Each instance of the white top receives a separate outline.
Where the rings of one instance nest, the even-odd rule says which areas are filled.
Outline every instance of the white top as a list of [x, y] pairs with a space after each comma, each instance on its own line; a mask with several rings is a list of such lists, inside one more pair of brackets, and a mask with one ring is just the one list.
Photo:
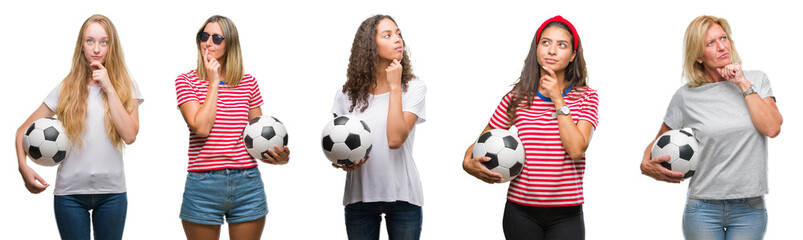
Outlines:
[[[348, 112], [351, 102], [348, 96], [338, 89], [335, 97], [332, 112], [338, 115], [351, 115], [359, 117], [370, 127], [373, 139], [372, 150], [369, 155], [369, 160], [358, 169], [347, 173], [343, 203], [345, 205], [358, 202], [387, 202], [404, 201], [419, 206], [423, 206], [423, 193], [419, 175], [413, 157], [413, 145], [415, 137], [415, 126], [410, 132], [405, 142], [397, 149], [389, 149], [386, 132], [389, 101], [390, 94], [371, 95], [368, 100], [369, 106], [364, 112], [360, 112], [358, 107], [352, 112]], [[426, 86], [421, 80], [410, 80], [408, 84], [408, 90], [402, 92], [402, 111], [412, 113], [418, 116], [417, 124], [425, 122], [425, 104]]]
[[[53, 195], [94, 194], [109, 194], [126, 192], [124, 168], [121, 149], [117, 148], [107, 136], [104, 122], [105, 108], [101, 86], [88, 86], [87, 113], [84, 130], [82, 138], [83, 142], [81, 149], [71, 149], [59, 166]], [[61, 83], [43, 100], [46, 106], [55, 112], [60, 92]], [[138, 99], [140, 104], [144, 101], [136, 83], [132, 80], [134, 87], [132, 91], [134, 98]]]

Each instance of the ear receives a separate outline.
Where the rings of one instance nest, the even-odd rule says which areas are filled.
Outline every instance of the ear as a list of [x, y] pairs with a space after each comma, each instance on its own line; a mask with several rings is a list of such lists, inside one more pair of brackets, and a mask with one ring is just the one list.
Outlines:
[[573, 51], [572, 55], [571, 56], [570, 62], [573, 62], [576, 56], [576, 51]]
[[702, 64], [702, 60], [703, 59], [700, 58], [696, 59], [696, 62]]

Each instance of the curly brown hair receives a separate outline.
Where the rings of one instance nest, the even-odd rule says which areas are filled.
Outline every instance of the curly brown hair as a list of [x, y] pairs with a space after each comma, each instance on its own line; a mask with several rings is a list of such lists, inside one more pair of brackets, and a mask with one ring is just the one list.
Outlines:
[[[348, 95], [352, 103], [348, 112], [353, 112], [357, 107], [362, 113], [369, 105], [368, 99], [372, 91], [376, 86], [376, 70], [379, 59], [376, 40], [377, 26], [381, 20], [388, 19], [396, 23], [392, 16], [378, 14], [367, 19], [362, 22], [355, 35], [351, 51], [347, 73], [347, 80], [342, 89], [342, 92]], [[403, 70], [401, 78], [402, 88], [406, 92], [409, 80], [417, 78], [413, 73], [409, 55], [407, 53], [407, 45], [405, 42], [401, 63]]]
[[[540, 39], [536, 39], [539, 33], [536, 33], [532, 41], [530, 50], [525, 61], [524, 66], [519, 79], [513, 86], [511, 100], [506, 111], [507, 116], [512, 120], [510, 123], [514, 123], [516, 118], [516, 110], [519, 108], [529, 108], [536, 97], [536, 92], [538, 91], [540, 82], [540, 70], [542, 67], [538, 62], [536, 54], [536, 50]], [[586, 79], [587, 75], [586, 65], [583, 53], [582, 42], [578, 39], [572, 39], [572, 44], [576, 41], [578, 41], [575, 60], [569, 63], [565, 70], [565, 78], [576, 90], [581, 90], [588, 86]], [[572, 32], [567, 25], [561, 22], [553, 21], [548, 24], [541, 32], [552, 26], [556, 26], [570, 33]]]

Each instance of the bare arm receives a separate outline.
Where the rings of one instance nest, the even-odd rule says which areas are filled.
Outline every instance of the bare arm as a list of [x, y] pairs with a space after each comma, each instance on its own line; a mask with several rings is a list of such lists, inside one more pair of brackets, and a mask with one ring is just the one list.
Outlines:
[[220, 79], [218, 71], [220, 70], [220, 65], [217, 60], [211, 57], [207, 57], [208, 53], [204, 53], [204, 57], [205, 65], [209, 82], [206, 98], [203, 104], [195, 101], [189, 101], [179, 106], [184, 119], [191, 131], [197, 135], [203, 137], [207, 137], [210, 133], [215, 121], [218, 96], [218, 91]]
[[[769, 97], [763, 99], [756, 93], [752, 93], [744, 97], [752, 122], [759, 132], [766, 136], [773, 138], [779, 134], [783, 119], [773, 99]], [[751, 84], [745, 77], [741, 67], [739, 63], [734, 63], [721, 68], [717, 69], [720, 75], [730, 82], [738, 86], [741, 91], [744, 92], [750, 88]]]
[[[557, 117], [561, 142], [564, 148], [571, 158], [573, 160], [578, 160], [583, 157], [589, 145], [592, 134], [594, 130], [593, 126], [590, 122], [582, 120], [578, 121], [576, 125], [570, 115], [558, 115]], [[553, 100], [555, 104], [555, 108], [557, 109], [564, 105], [565, 103], [561, 95], [553, 96]]]
[[32, 193], [39, 193], [45, 190], [49, 185], [44, 179], [35, 172], [32, 168], [27, 165], [26, 156], [23, 145], [23, 136], [26, 129], [31, 123], [38, 119], [48, 117], [53, 117], [56, 113], [50, 110], [43, 102], [25, 121], [16, 131], [15, 140], [15, 146], [17, 157], [19, 171], [23, 179], [26, 188]]
[[135, 140], [139, 129], [138, 108], [138, 104], [136, 104], [130, 113], [125, 108], [120, 100], [114, 87], [110, 81], [107, 71], [103, 64], [97, 61], [90, 63], [90, 67], [92, 70], [92, 76], [93, 84], [99, 85], [106, 95], [109, 106], [112, 124], [114, 125], [117, 132], [126, 144], [132, 144]]
[[406, 140], [416, 123], [418, 116], [412, 113], [402, 111], [402, 94], [401, 79], [402, 67], [398, 60], [394, 60], [386, 70], [390, 89], [389, 104], [387, 122], [387, 127], [386, 132], [388, 140], [389, 146], [392, 149], [400, 148]]

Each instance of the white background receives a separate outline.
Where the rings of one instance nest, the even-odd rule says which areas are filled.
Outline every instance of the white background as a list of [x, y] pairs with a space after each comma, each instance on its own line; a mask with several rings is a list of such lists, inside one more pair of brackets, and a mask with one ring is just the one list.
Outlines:
[[[3, 3], [0, 13], [3, 19], [0, 62], [2, 115], [0, 126], [0, 161], [3, 210], [1, 239], [58, 239], [58, 233], [53, 214], [52, 187], [37, 196], [26, 191], [18, 173], [12, 138], [17, 128], [69, 71], [75, 40], [82, 22], [93, 13], [101, 13], [112, 19], [120, 35], [128, 67], [147, 99], [140, 108], [140, 131], [136, 142], [125, 149], [129, 204], [125, 239], [179, 239], [185, 237], [178, 217], [187, 165], [187, 129], [175, 105], [174, 78], [196, 67], [195, 33], [204, 21], [214, 13], [230, 17], [239, 29], [246, 71], [258, 79], [265, 102], [263, 112], [285, 121], [290, 135], [291, 162], [283, 166], [260, 164], [270, 209], [264, 233], [265, 239], [345, 239], [342, 197], [345, 172], [332, 168], [320, 150], [319, 133], [329, 119], [334, 90], [343, 85], [354, 33], [363, 19], [378, 13], [393, 15], [403, 32], [415, 72], [428, 85], [427, 122], [417, 126], [415, 157], [425, 191], [423, 239], [502, 239], [502, 216], [507, 184], [485, 184], [462, 171], [461, 162], [466, 147], [479, 135], [499, 101], [519, 75], [533, 35], [542, 22], [558, 13], [574, 23], [583, 41], [591, 86], [600, 91], [599, 126], [587, 152], [585, 221], [588, 239], [681, 239], [681, 215], [687, 184], [660, 183], [640, 174], [639, 165], [644, 149], [657, 132], [670, 97], [681, 84], [682, 39], [686, 26], [695, 17], [704, 14], [728, 18], [745, 69], [757, 69], [768, 73], [784, 122], [780, 136], [770, 141], [770, 193], [766, 198], [770, 218], [766, 239], [787, 239], [799, 232], [800, 156], [793, 151], [794, 138], [801, 135], [801, 101], [793, 95], [801, 89], [799, 61], [802, 18], [792, 5], [772, 1], [732, 2], [588, 2], [562, 1], [514, 3], [397, 1], [340, 3], [297, 1], [254, 2], [217, 1], [175, 2], [171, 1], [69, 2], [14, 1]], [[33, 166], [36, 171], [54, 185], [56, 168]], [[225, 227], [221, 238], [227, 239]]]

